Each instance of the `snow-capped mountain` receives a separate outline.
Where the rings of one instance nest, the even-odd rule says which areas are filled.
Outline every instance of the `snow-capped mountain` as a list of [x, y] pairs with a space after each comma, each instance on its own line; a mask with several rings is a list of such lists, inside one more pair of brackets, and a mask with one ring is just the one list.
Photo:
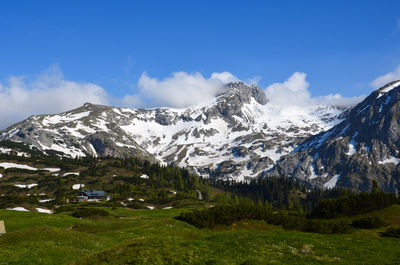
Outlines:
[[329, 130], [309, 138], [303, 142], [290, 154], [281, 159], [274, 168], [264, 174], [270, 176], [286, 175], [295, 177], [317, 185], [328, 187], [340, 186], [345, 187], [352, 187], [362, 190], [369, 190], [372, 180], [376, 179], [383, 190], [397, 192], [400, 187], [400, 104], [400, 81], [394, 81], [371, 93], [367, 98], [352, 109], [346, 119]]
[[0, 139], [26, 143], [46, 152], [56, 152], [73, 157], [89, 155], [98, 156], [137, 156], [155, 161], [188, 167], [199, 175], [223, 178], [231, 178], [241, 180], [262, 175], [266, 170], [271, 169], [282, 156], [291, 153], [298, 142], [306, 137], [325, 131], [346, 118], [349, 108], [342, 106], [322, 105], [302, 107], [293, 106], [284, 108], [269, 103], [263, 91], [255, 86], [249, 86], [241, 82], [226, 84], [226, 90], [212, 101], [204, 104], [181, 109], [167, 108], [145, 109], [131, 109], [88, 104], [74, 110], [54, 115], [35, 115], [0, 132]]

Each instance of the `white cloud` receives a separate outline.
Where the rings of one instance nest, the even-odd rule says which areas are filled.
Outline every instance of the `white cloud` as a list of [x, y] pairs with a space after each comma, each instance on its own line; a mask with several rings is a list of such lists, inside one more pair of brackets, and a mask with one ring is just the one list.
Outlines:
[[28, 80], [23, 77], [9, 77], [7, 84], [0, 84], [0, 129], [13, 123], [34, 114], [55, 113], [65, 111], [81, 106], [86, 102], [101, 104], [109, 104], [109, 100], [107, 94], [104, 89], [97, 85], [85, 82], [76, 82], [65, 80], [61, 72], [57, 66], [53, 66], [32, 80]]
[[245, 81], [246, 84], [253, 85], [258, 85], [258, 84], [261, 79], [261, 77], [259, 76], [255, 76], [246, 80]]
[[329, 95], [318, 97], [312, 98], [313, 102], [315, 102], [319, 104], [329, 104], [345, 106], [351, 106], [361, 102], [365, 97], [366, 96], [350, 97], [345, 97], [339, 94], [329, 94]]
[[307, 74], [299, 72], [294, 72], [284, 83], [276, 83], [272, 84], [266, 88], [266, 96], [271, 102], [273, 104], [285, 106], [298, 105], [305, 105], [310, 104], [311, 95], [308, 89], [309, 84], [306, 79]]
[[379, 88], [392, 81], [399, 80], [400, 78], [400, 65], [393, 71], [378, 77], [371, 82], [371, 86], [372, 86], [375, 88]]
[[238, 81], [240, 80], [235, 76], [229, 72], [225, 72], [227, 71], [219, 73], [215, 72], [211, 74], [211, 78], [209, 79], [216, 79], [221, 81], [226, 84], [226, 83]]
[[151, 77], [146, 73], [142, 74], [138, 82], [138, 87], [140, 90], [139, 98], [146, 98], [150, 100], [150, 105], [158, 106], [185, 107], [210, 100], [223, 91], [225, 83], [238, 80], [238, 78], [227, 72], [217, 73], [211, 74], [210, 78], [205, 78], [202, 74], [198, 73], [175, 72], [171, 76], [161, 80]]
[[[81, 106], [86, 102], [108, 105], [113, 104], [119, 106], [139, 108], [168, 106], [180, 108], [212, 100], [225, 89], [224, 83], [240, 80], [230, 72], [213, 73], [207, 78], [198, 73], [177, 72], [166, 78], [162, 79], [153, 78], [146, 73], [142, 74], [137, 84], [138, 93], [124, 96], [119, 98], [111, 98], [103, 88], [95, 84], [86, 82], [77, 82], [66, 80], [56, 65], [34, 78], [10, 77], [7, 82], [0, 83], [0, 129], [34, 114], [57, 113], [69, 110]], [[305, 73], [295, 72], [285, 81], [281, 83], [274, 83], [266, 88], [266, 95], [272, 104], [284, 106], [300, 106], [324, 103], [347, 105], [354, 104], [362, 100], [362, 97], [352, 98], [347, 98], [337, 94], [320, 97], [312, 97], [309, 88]], [[260, 78], [256, 77], [245, 82], [254, 85]]]
[[271, 104], [279, 105], [284, 107], [293, 106], [303, 106], [319, 104], [331, 104], [348, 106], [349, 105], [353, 105], [360, 102], [364, 97], [364, 96], [348, 98], [343, 96], [339, 94], [330, 94], [326, 96], [314, 97], [311, 96], [311, 92], [308, 90], [309, 84], [306, 79], [307, 74], [300, 72], [294, 72], [288, 79], [282, 83], [275, 83], [267, 87], [265, 92], [268, 99], [270, 100]]
[[11, 76], [6, 82], [0, 83], [0, 129], [35, 114], [57, 113], [69, 110], [81, 106], [87, 102], [108, 105], [112, 103], [116, 105], [138, 108], [165, 106], [178, 107], [184, 107], [212, 99], [218, 94], [223, 92], [225, 83], [240, 80], [229, 72], [214, 73], [207, 79], [199, 73], [195, 73], [191, 74], [183, 72], [177, 72], [162, 80], [151, 77], [144, 72], [138, 82], [139, 93], [118, 98], [111, 98], [103, 88], [95, 84], [87, 82], [77, 82], [65, 80], [61, 71], [57, 66], [53, 66], [34, 78]]
[[125, 106], [130, 107], [139, 108], [147, 106], [139, 95], [125, 95], [121, 100], [117, 100], [117, 105]]

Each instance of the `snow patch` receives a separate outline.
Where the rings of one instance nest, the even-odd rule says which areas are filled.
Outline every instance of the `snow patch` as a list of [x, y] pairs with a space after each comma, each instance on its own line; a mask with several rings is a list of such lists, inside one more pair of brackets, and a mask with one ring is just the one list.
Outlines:
[[77, 190], [84, 187], [86, 185], [82, 184], [74, 184], [72, 187], [72, 189]]
[[383, 164], [394, 163], [396, 165], [400, 163], [400, 159], [392, 156], [392, 157], [386, 159], [382, 161], [378, 161], [378, 164]]
[[392, 85], [385, 88], [379, 91], [379, 94], [377, 98], [379, 98], [386, 93], [390, 91], [400, 85], [400, 81], [398, 82], [397, 82], [393, 84]]
[[355, 144], [356, 144], [354, 140], [350, 140], [348, 147], [349, 150], [345, 153], [347, 156], [351, 156], [355, 154], [356, 152]]
[[15, 187], [22, 188], [29, 188], [29, 189], [33, 187], [38, 186], [38, 184], [14, 184]]
[[42, 213], [52, 214], [52, 211], [48, 209], [38, 208], [36, 208], [37, 212]]
[[29, 210], [28, 210], [23, 207], [15, 207], [13, 208], [7, 208], [6, 210], [21, 211], [25, 212], [29, 212]]
[[338, 175], [333, 176], [329, 181], [324, 184], [324, 188], [331, 189], [335, 187], [340, 177], [340, 174], [336, 174]]
[[315, 172], [315, 166], [313, 165], [311, 165], [310, 169], [311, 175], [309, 177], [310, 180], [317, 178], [318, 176]]
[[51, 172], [56, 172], [60, 171], [60, 168], [43, 168], [40, 170], [45, 170]]
[[35, 171], [39, 169], [26, 165], [13, 163], [7, 162], [2, 162], [4, 163], [0, 163], [0, 167], [2, 167], [6, 169], [10, 168], [14, 168], [25, 169]]
[[44, 203], [55, 200], [53, 199], [43, 199], [38, 201], [40, 202], [38, 203]]
[[85, 112], [74, 114], [69, 114], [64, 116], [58, 115], [56, 115], [48, 116], [44, 118], [42, 123], [46, 126], [54, 124], [59, 124], [57, 123], [65, 122], [67, 123], [73, 121], [78, 120], [85, 117], [89, 116], [90, 112], [91, 111], [87, 111]]
[[78, 172], [66, 172], [68, 173], [63, 174], [63, 178], [64, 177], [68, 175], [74, 175], [78, 176], [81, 174]]

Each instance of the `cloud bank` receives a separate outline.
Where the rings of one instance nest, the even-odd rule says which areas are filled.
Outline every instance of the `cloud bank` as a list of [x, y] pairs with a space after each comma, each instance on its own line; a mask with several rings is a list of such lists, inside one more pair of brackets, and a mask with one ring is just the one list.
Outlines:
[[266, 88], [266, 95], [269, 100], [274, 104], [283, 106], [302, 105], [306, 105], [310, 104], [311, 95], [308, 89], [309, 84], [306, 80], [306, 74], [299, 72], [294, 72], [288, 79], [282, 83], [276, 83], [272, 84]]
[[378, 77], [371, 82], [371, 86], [375, 88], [375, 89], [379, 88], [388, 83], [392, 81], [399, 80], [400, 80], [400, 65], [393, 71]]
[[65, 80], [60, 70], [55, 65], [32, 80], [27, 80], [23, 77], [10, 77], [6, 83], [0, 83], [0, 128], [4, 128], [12, 123], [28, 117], [33, 114], [54, 113], [61, 112], [81, 106], [86, 102], [90, 102], [100, 104], [110, 104], [109, 98], [105, 90], [99, 86], [91, 83], [83, 82], [76, 82]]
[[212, 73], [209, 78], [205, 78], [202, 74], [198, 73], [175, 72], [170, 77], [160, 80], [151, 77], [146, 73], [142, 74], [138, 82], [138, 87], [140, 91], [139, 95], [126, 96], [130, 99], [138, 100], [141, 98], [145, 98], [154, 106], [164, 106], [181, 108], [207, 101], [213, 98], [224, 90], [224, 84], [230, 82], [239, 80], [238, 78], [228, 72], [216, 73]]
[[307, 75], [306, 73], [299, 72], [295, 72], [285, 81], [281, 83], [276, 83], [272, 84], [266, 88], [265, 92], [267, 97], [273, 105], [278, 105], [283, 107], [296, 106], [306, 106], [318, 104], [330, 104], [346, 106], [350, 106], [358, 103], [363, 100], [364, 96], [356, 97], [344, 97], [339, 94], [331, 94], [324, 96], [316, 97], [312, 97], [309, 89], [309, 84], [306, 79]]
[[[6, 82], [0, 83], [0, 129], [35, 114], [57, 113], [77, 108], [87, 102], [98, 104], [111, 105], [137, 108], [158, 107], [170, 107], [181, 108], [213, 100], [215, 96], [224, 91], [226, 83], [240, 80], [236, 76], [229, 72], [212, 73], [208, 78], [199, 73], [176, 72], [163, 79], [157, 79], [144, 72], [139, 79], [137, 85], [137, 94], [128, 94], [119, 98], [113, 98], [101, 87], [93, 83], [65, 80], [61, 71], [56, 65], [33, 78], [28, 78], [11, 76]], [[304, 106], [318, 104], [327, 104], [350, 105], [357, 103], [364, 97], [347, 98], [335, 93], [321, 97], [312, 97], [305, 73], [295, 72], [285, 81], [269, 85], [265, 90], [266, 95], [272, 104], [284, 107], [291, 106]], [[251, 84], [257, 83], [260, 78], [256, 77], [245, 82]], [[400, 72], [400, 68], [395, 71]]]

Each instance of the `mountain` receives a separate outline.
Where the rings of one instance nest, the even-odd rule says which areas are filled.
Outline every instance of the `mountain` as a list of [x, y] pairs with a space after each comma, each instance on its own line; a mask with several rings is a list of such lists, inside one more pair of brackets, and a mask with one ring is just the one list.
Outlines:
[[350, 108], [344, 106], [320, 105], [299, 107], [295, 106], [287, 107], [276, 106], [268, 101], [263, 90], [255, 86], [250, 86], [240, 82], [234, 82], [226, 85], [224, 92], [211, 101], [203, 104], [182, 109], [166, 108], [144, 109], [133, 109], [87, 104], [74, 110], [54, 115], [35, 115], [0, 132], [0, 140], [9, 140], [28, 144], [46, 152], [69, 156], [134, 156], [164, 163], [187, 167], [194, 173], [208, 177], [229, 178], [240, 180], [259, 176], [272, 167], [281, 157], [293, 151], [299, 141], [328, 129], [345, 118]]
[[367, 98], [352, 109], [347, 117], [340, 123], [325, 132], [320, 133], [307, 139], [298, 145], [294, 151], [280, 160], [274, 168], [264, 173], [265, 176], [276, 176], [280, 175], [291, 176], [311, 183], [316, 185], [330, 188], [335, 186], [355, 188], [359, 190], [368, 190], [373, 180], [377, 180], [383, 190], [397, 193], [400, 186], [400, 156], [399, 152], [400, 146], [400, 81], [394, 81], [371, 93]]

